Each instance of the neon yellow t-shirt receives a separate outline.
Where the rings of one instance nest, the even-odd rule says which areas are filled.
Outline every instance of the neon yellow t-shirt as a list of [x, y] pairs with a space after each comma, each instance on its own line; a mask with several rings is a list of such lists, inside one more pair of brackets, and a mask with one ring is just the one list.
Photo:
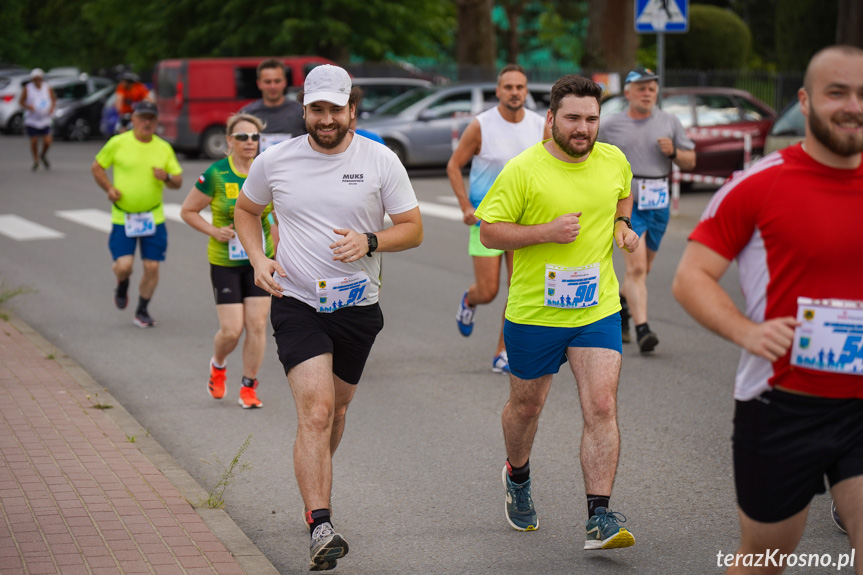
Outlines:
[[153, 173], [153, 168], [161, 168], [171, 175], [181, 174], [182, 170], [170, 145], [164, 140], [154, 135], [150, 142], [144, 143], [134, 138], [134, 133], [130, 130], [111, 138], [99, 152], [95, 158], [99, 165], [106, 169], [113, 167], [113, 185], [122, 195], [112, 208], [112, 223], [122, 225], [125, 221], [125, 213], [153, 212], [155, 224], [164, 223], [164, 213], [162, 205], [162, 195], [164, 182], [157, 179]]
[[[515, 323], [555, 327], [576, 327], [590, 324], [620, 311], [619, 288], [612, 261], [614, 220], [618, 201], [629, 196], [632, 175], [629, 163], [618, 147], [597, 142], [588, 159], [580, 163], [566, 163], [554, 157], [539, 143], [512, 159], [505, 167], [475, 212], [476, 217], [488, 223], [511, 222], [523, 225], [534, 225], [547, 223], [564, 214], [581, 212], [579, 234], [574, 243], [564, 245], [552, 243], [533, 245], [515, 251], [513, 273], [506, 310], [506, 318]], [[578, 267], [599, 263], [598, 303], [590, 308], [566, 309], [546, 306], [545, 290], [546, 266]]]

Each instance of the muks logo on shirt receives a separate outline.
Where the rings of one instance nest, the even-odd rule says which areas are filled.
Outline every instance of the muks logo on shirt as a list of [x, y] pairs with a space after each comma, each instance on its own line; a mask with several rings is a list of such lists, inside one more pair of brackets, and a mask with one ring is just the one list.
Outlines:
[[361, 173], [354, 173], [352, 174], [344, 174], [342, 179], [343, 183], [347, 183], [350, 185], [354, 185], [358, 183], [364, 183], [364, 175]]

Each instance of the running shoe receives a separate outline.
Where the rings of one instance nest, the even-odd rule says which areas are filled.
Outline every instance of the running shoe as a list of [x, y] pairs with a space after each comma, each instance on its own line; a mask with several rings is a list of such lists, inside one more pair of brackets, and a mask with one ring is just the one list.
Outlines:
[[347, 555], [349, 548], [347, 542], [343, 539], [341, 535], [335, 532], [330, 522], [324, 522], [316, 527], [311, 536], [310, 549], [310, 571], [321, 571], [333, 569], [337, 566], [337, 559]]
[[119, 287], [116, 287], [114, 295], [114, 302], [116, 307], [121, 310], [126, 308], [128, 303], [128, 294], [127, 292], [122, 295], [120, 295], [119, 291]]
[[258, 384], [257, 380], [254, 379], [255, 383], [254, 387], [240, 386], [240, 393], [238, 402], [244, 409], [255, 408], [259, 408], [263, 406], [262, 402], [256, 397], [256, 388]]
[[156, 325], [156, 321], [151, 318], [146, 310], [137, 313], [133, 321], [134, 325], [143, 328], [151, 328]]
[[584, 549], [589, 550], [621, 548], [635, 545], [635, 538], [627, 529], [619, 526], [619, 522], [627, 522], [623, 514], [609, 510], [604, 507], [597, 507], [593, 516], [586, 523], [586, 539]]
[[846, 529], [845, 529], [837, 510], [836, 505], [834, 500], [831, 506], [831, 515], [834, 523], [839, 530], [843, 533], [847, 533]]
[[640, 353], [645, 354], [653, 352], [659, 341], [658, 337], [653, 331], [649, 331], [638, 338], [638, 342]]
[[471, 335], [475, 317], [476, 307], [466, 303], [468, 292], [466, 291], [460, 301], [460, 302], [456, 318], [459, 331], [463, 336], [467, 337]]
[[211, 360], [210, 365], [210, 375], [208, 385], [208, 389], [211, 396], [215, 399], [221, 399], [224, 397], [226, 388], [226, 367], [218, 368], [214, 366], [212, 358]]
[[493, 358], [492, 372], [496, 373], [510, 373], [510, 368], [509, 366], [507, 352], [504, 350], [498, 355]]
[[504, 465], [502, 476], [504, 486], [506, 491], [505, 508], [505, 513], [507, 521], [512, 528], [519, 531], [533, 531], [538, 529], [538, 521], [531, 495], [531, 478], [522, 484], [513, 483], [510, 479], [506, 465]]
[[50, 170], [50, 164], [47, 159], [46, 154], [43, 152], [40, 157], [41, 157], [42, 162], [44, 165], [46, 170]]

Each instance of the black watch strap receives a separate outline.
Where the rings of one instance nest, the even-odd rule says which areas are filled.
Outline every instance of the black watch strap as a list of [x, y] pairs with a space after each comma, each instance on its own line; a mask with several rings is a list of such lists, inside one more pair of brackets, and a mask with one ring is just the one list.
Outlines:
[[364, 232], [368, 240], [368, 251], [366, 255], [371, 258], [373, 252], [378, 248], [378, 242], [376, 234], [369, 232]]
[[626, 223], [627, 227], [631, 230], [633, 229], [632, 226], [630, 218], [625, 216], [620, 216], [622, 217], [617, 217], [614, 221], [615, 225], [618, 221], [622, 221]]

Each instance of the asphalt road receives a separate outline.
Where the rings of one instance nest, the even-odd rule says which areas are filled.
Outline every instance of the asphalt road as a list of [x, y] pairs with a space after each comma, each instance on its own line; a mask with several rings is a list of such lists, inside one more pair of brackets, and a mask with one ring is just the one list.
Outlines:
[[[683, 195], [680, 216], [673, 219], [649, 280], [651, 325], [662, 340], [655, 355], [641, 358], [634, 344], [625, 346], [620, 392], [621, 459], [611, 507], [624, 513], [638, 544], [622, 551], [582, 551], [586, 506], [578, 457], [581, 417], [576, 386], [566, 365], [555, 379], [531, 457], [540, 530], [529, 534], [512, 531], [504, 520], [500, 472], [505, 457], [499, 418], [508, 393], [507, 378], [489, 371], [504, 298], [480, 309], [473, 337], [460, 337], [453, 321], [458, 300], [473, 278], [464, 224], [446, 217], [455, 207], [443, 172], [412, 173], [412, 182], [423, 205], [425, 240], [420, 249], [385, 256], [382, 302], [386, 325], [376, 343], [348, 417], [347, 432], [335, 459], [334, 506], [336, 525], [352, 548], [337, 570], [345, 574], [420, 573], [569, 574], [573, 573], [684, 574], [718, 573], [717, 552], [733, 552], [738, 539], [730, 450], [733, 376], [739, 355], [734, 347], [697, 326], [673, 300], [669, 285], [687, 236], [711, 194], [708, 190]], [[271, 342], [259, 378], [263, 410], [242, 410], [236, 403], [241, 367], [239, 350], [230, 355], [228, 395], [216, 402], [206, 393], [207, 367], [217, 323], [210, 287], [204, 236], [181, 223], [169, 220], [169, 251], [150, 310], [159, 326], [146, 331], [132, 325], [132, 308], [118, 312], [112, 304], [113, 278], [106, 233], [58, 216], [57, 211], [110, 209], [104, 193], [93, 183], [89, 167], [100, 143], [57, 143], [51, 152], [52, 171], [31, 173], [28, 149], [22, 137], [0, 137], [0, 290], [23, 286], [35, 290], [4, 304], [78, 362], [121, 403], [166, 450], [205, 487], [211, 488], [249, 435], [252, 442], [240, 461], [251, 466], [238, 474], [225, 493], [227, 512], [282, 573], [306, 573], [308, 537], [301, 521], [302, 504], [293, 475], [292, 448], [296, 422], [292, 397]], [[831, 525], [828, 496], [816, 497], [800, 552], [838, 555], [849, 551], [847, 539]], [[21, 241], [5, 236], [16, 221], [12, 214], [61, 233], [62, 237]], [[179, 204], [208, 161], [181, 159], [186, 178], [182, 191], [166, 190], [166, 203]], [[723, 281], [740, 301], [735, 268]], [[800, 567], [786, 573], [815, 573], [831, 571]], [[138, 261], [130, 295], [137, 298]]]

